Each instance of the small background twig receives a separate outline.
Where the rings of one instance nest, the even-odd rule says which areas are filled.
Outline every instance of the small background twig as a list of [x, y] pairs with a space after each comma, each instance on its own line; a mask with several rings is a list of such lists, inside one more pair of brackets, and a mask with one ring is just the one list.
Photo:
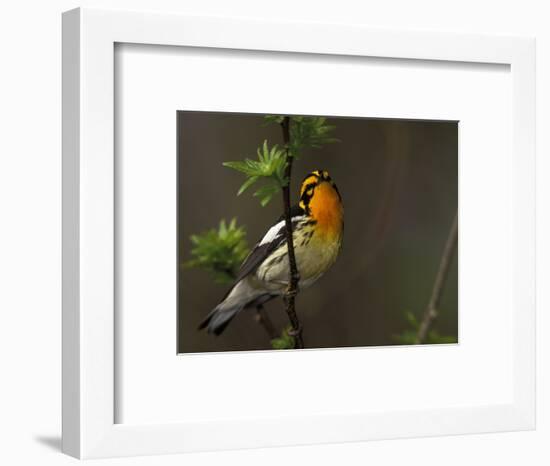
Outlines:
[[450, 230], [440, 262], [439, 268], [435, 279], [430, 300], [419, 327], [416, 339], [416, 344], [422, 344], [426, 339], [431, 325], [438, 315], [438, 310], [443, 290], [445, 284], [452, 259], [457, 246], [458, 238], [458, 212], [457, 212]]
[[275, 328], [275, 327], [270, 318], [263, 305], [257, 305], [256, 310], [255, 319], [257, 323], [263, 327], [271, 341], [279, 336], [279, 335]]

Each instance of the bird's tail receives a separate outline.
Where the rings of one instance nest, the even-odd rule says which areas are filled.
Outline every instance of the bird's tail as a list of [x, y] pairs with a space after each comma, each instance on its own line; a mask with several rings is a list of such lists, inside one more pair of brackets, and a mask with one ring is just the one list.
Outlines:
[[212, 333], [216, 335], [220, 335], [229, 323], [243, 308], [242, 306], [229, 308], [224, 308], [223, 301], [211, 311], [199, 326], [199, 330], [207, 328], [208, 333]]
[[241, 281], [230, 291], [224, 300], [211, 311], [199, 326], [199, 330], [207, 328], [208, 333], [212, 333], [216, 335], [220, 335], [235, 316], [257, 298], [257, 293], [253, 292], [245, 281]]

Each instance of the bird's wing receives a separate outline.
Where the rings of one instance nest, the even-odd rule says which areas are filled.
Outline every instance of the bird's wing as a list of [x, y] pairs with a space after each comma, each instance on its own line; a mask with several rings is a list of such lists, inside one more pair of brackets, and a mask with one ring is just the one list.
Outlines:
[[[239, 270], [236, 281], [238, 282], [255, 271], [268, 256], [277, 248], [286, 243], [286, 236], [284, 215], [282, 216], [276, 224], [272, 226], [260, 241], [256, 245], [244, 261]], [[297, 206], [291, 209], [292, 221], [293, 229], [304, 218], [302, 209]]]

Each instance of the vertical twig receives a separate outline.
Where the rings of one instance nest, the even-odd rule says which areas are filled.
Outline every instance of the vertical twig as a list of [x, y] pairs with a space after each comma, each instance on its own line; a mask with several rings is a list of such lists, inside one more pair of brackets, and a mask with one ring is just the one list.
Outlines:
[[416, 343], [421, 344], [425, 341], [431, 325], [437, 316], [443, 289], [448, 273], [450, 264], [457, 245], [458, 237], [458, 212], [457, 212], [450, 230], [440, 262], [439, 268], [436, 276], [428, 306], [425, 312], [416, 337]]
[[285, 177], [287, 183], [283, 190], [283, 200], [285, 224], [289, 263], [289, 284], [286, 292], [284, 296], [286, 310], [293, 329], [290, 333], [295, 339], [295, 348], [304, 348], [302, 332], [302, 327], [296, 313], [295, 306], [295, 299], [298, 289], [299, 274], [297, 268], [294, 249], [292, 225], [290, 207], [290, 187], [293, 159], [293, 154], [290, 154], [290, 117], [285, 116], [281, 124], [283, 132], [283, 136], [286, 154], [286, 160]]

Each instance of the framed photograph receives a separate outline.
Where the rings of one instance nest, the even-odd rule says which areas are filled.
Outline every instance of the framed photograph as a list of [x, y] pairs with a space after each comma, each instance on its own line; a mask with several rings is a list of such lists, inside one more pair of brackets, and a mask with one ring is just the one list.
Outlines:
[[[416, 343], [421, 323], [430, 330], [423, 330], [418, 343], [458, 343], [458, 264], [455, 258], [457, 246], [458, 166], [458, 122], [306, 116], [288, 116], [290, 144], [299, 146], [293, 164], [289, 189], [295, 200], [293, 207], [294, 244], [300, 292], [295, 305], [302, 330], [303, 345], [308, 348], [366, 347]], [[271, 165], [284, 158], [284, 116], [180, 111], [178, 115], [178, 353], [294, 348], [295, 343], [284, 299], [288, 287], [289, 263], [283, 215], [282, 191], [273, 176], [256, 179], [251, 171], [268, 158]], [[436, 328], [431, 326], [431, 315], [422, 313], [432, 299], [432, 309], [441, 308]], [[226, 161], [249, 153], [244, 162]], [[303, 138], [306, 131], [308, 138], [315, 137], [314, 148]], [[250, 181], [240, 196], [236, 188]], [[209, 339], [204, 333], [220, 336]]]
[[78, 458], [91, 458], [533, 429], [535, 413], [535, 260], [534, 43], [533, 39], [372, 29], [330, 24], [282, 22], [79, 9], [63, 14], [63, 451]]

